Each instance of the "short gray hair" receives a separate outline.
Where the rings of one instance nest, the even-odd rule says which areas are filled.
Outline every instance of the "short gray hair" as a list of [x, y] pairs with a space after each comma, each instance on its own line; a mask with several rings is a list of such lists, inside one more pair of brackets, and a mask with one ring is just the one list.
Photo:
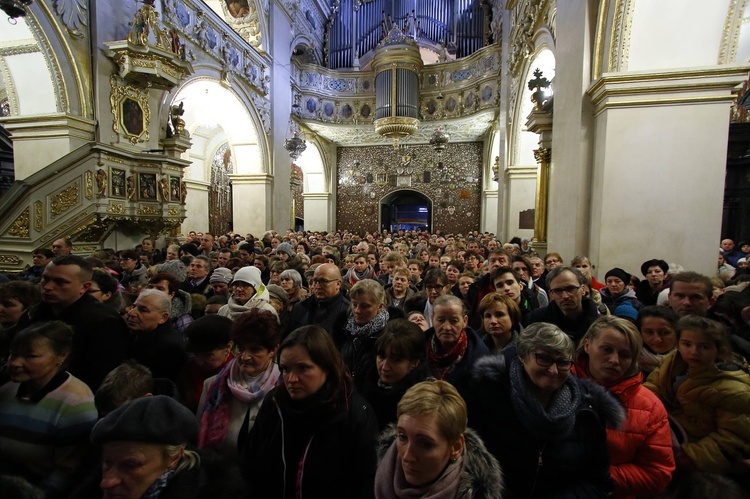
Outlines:
[[302, 287], [302, 279], [300, 274], [297, 270], [293, 269], [287, 269], [280, 273], [279, 279], [287, 278], [292, 280], [294, 284], [294, 287], [298, 289]]
[[144, 289], [138, 296], [136, 300], [150, 296], [154, 296], [155, 298], [154, 302], [156, 307], [159, 312], [170, 314], [171, 308], [171, 301], [168, 295], [161, 290], [153, 289]]
[[580, 285], [588, 284], [588, 280], [579, 269], [569, 266], [559, 266], [552, 269], [548, 274], [546, 278], [546, 281], [548, 288], [551, 288], [551, 282], [564, 272], [570, 272], [574, 274], [578, 281]]
[[570, 359], [572, 359], [575, 351], [575, 344], [571, 338], [558, 327], [549, 323], [541, 322], [531, 324], [519, 333], [516, 345], [518, 355], [521, 359], [525, 357], [535, 350], [541, 350]]
[[445, 294], [447, 295], [442, 295], [436, 298], [433, 305], [433, 313], [436, 308], [440, 306], [454, 306], [458, 307], [462, 315], [466, 315], [466, 308], [464, 302], [459, 298], [454, 295], [450, 294]]

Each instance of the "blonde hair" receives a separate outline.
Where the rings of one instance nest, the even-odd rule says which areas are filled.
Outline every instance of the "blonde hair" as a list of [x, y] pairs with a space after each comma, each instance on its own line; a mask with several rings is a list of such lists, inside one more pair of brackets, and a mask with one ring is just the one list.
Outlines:
[[358, 297], [364, 295], [368, 295], [372, 296], [377, 304], [386, 304], [386, 295], [383, 286], [378, 282], [372, 279], [364, 279], [359, 281], [350, 289], [349, 294], [350, 298]]
[[415, 416], [430, 415], [434, 417], [441, 434], [452, 446], [466, 430], [467, 420], [467, 410], [465, 402], [454, 387], [448, 382], [431, 378], [411, 387], [403, 396], [397, 406], [397, 414], [399, 418], [403, 415]]
[[179, 460], [175, 468], [175, 474], [176, 474], [184, 470], [189, 470], [200, 465], [200, 457], [197, 452], [185, 449], [185, 445], [164, 445], [164, 453], [168, 462], [180, 455]]
[[639, 372], [638, 359], [641, 354], [643, 347], [642, 336], [634, 325], [629, 320], [614, 316], [603, 316], [594, 321], [588, 330], [580, 341], [575, 355], [576, 359], [586, 359], [589, 357], [584, 348], [586, 343], [591, 343], [604, 329], [613, 329], [618, 332], [623, 334], [628, 341], [632, 356], [632, 363], [622, 376], [623, 379], [634, 376]]

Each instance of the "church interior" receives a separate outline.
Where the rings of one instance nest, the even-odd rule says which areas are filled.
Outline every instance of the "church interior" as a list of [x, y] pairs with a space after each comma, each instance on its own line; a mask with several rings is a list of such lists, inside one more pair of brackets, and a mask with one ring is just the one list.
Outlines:
[[0, 270], [19, 270], [30, 263], [32, 250], [69, 236], [78, 252], [131, 247], [145, 235], [178, 237], [189, 230], [262, 234], [267, 230], [350, 231], [356, 233], [415, 228], [444, 233], [490, 232], [504, 242], [515, 236], [531, 239], [541, 255], [548, 249], [567, 255], [587, 254], [600, 268], [637, 268], [645, 259], [664, 258], [705, 274], [714, 274], [720, 238], [748, 239], [750, 177], [745, 167], [748, 116], [742, 105], [750, 63], [750, 6], [746, 0], [662, 0], [658, 2], [627, 0], [185, 0], [0, 0], [0, 266]]

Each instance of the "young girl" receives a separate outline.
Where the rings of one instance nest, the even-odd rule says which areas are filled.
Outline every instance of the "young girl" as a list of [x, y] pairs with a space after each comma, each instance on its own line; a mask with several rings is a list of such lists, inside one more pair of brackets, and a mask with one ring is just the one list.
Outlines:
[[750, 377], [747, 373], [747, 363], [731, 351], [727, 334], [720, 323], [700, 317], [689, 315], [680, 319], [676, 326], [677, 350], [666, 356], [660, 366], [651, 373], [645, 386], [653, 391], [663, 402], [670, 416], [684, 429], [687, 440], [680, 442], [675, 450], [675, 460], [680, 467], [708, 472], [722, 473], [745, 468], [744, 461], [750, 458]]

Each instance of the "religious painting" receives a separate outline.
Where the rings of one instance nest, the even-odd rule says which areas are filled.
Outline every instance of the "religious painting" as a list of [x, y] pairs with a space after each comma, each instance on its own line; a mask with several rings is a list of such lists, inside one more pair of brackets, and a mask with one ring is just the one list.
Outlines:
[[227, 11], [233, 18], [238, 19], [246, 17], [250, 14], [250, 8], [247, 0], [225, 0], [226, 7]]
[[127, 134], [135, 136], [141, 135], [145, 127], [144, 116], [140, 103], [133, 99], [129, 98], [124, 98], [121, 105], [122, 107], [122, 125]]
[[144, 200], [157, 200], [157, 184], [156, 175], [154, 174], [139, 173], [138, 178], [138, 185], [139, 199]]
[[169, 200], [173, 202], [180, 202], [181, 200], [180, 178], [176, 176], [170, 176], [170, 184], [169, 182], [170, 193]]
[[385, 173], [378, 173], [376, 176], [376, 183], [379, 185], [383, 186], [387, 184], [387, 178]]
[[111, 183], [110, 192], [112, 197], [116, 197], [123, 198], [126, 196], [126, 190], [125, 186], [126, 182], [126, 172], [123, 170], [114, 168], [110, 168], [110, 175]]
[[113, 131], [118, 134], [122, 134], [134, 145], [139, 142], [144, 142], [149, 140], [150, 113], [148, 99], [148, 91], [132, 85], [125, 85], [113, 75], [110, 79], [111, 89], [110, 101], [112, 113], [114, 117], [113, 124]]

